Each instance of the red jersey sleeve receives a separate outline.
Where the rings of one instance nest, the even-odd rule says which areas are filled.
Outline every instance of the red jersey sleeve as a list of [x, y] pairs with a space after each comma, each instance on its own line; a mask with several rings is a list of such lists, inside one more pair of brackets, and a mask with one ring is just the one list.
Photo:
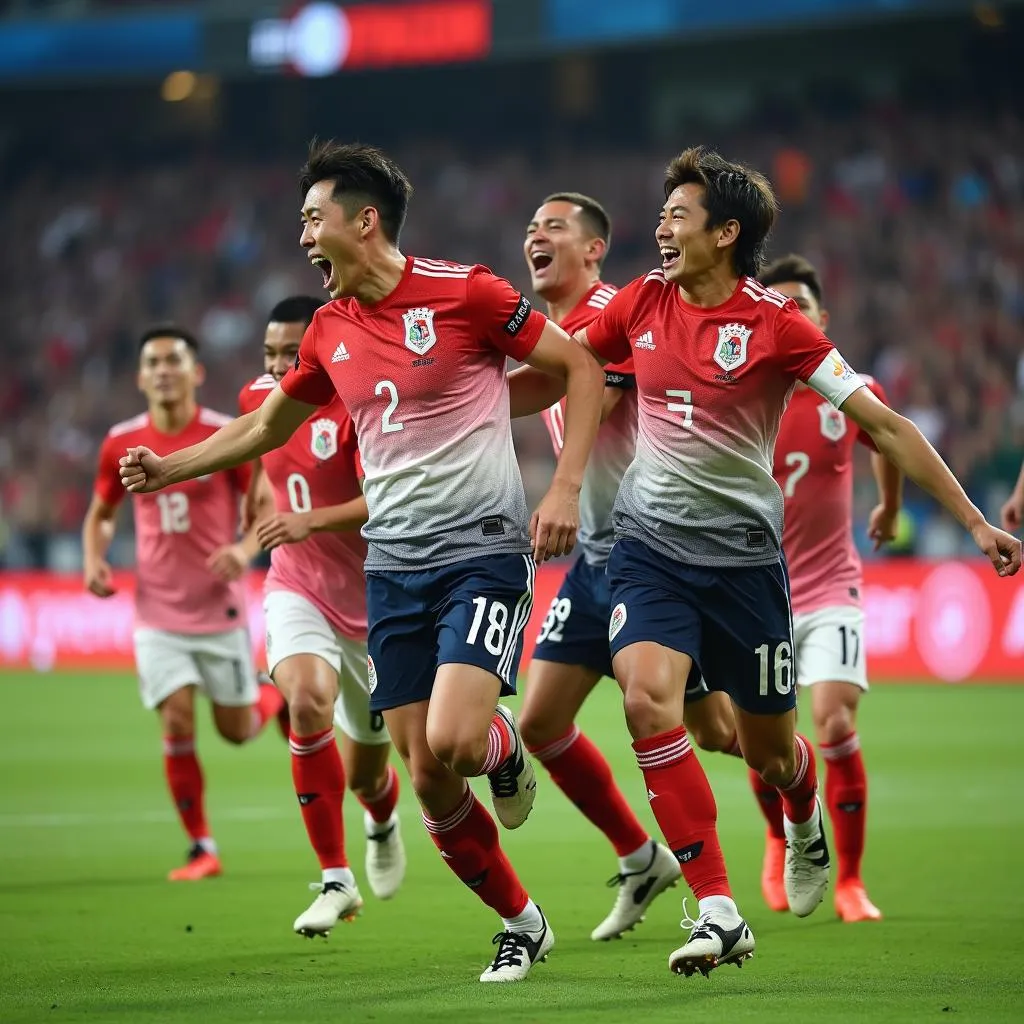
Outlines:
[[332, 401], [336, 394], [336, 390], [330, 376], [319, 361], [316, 350], [321, 316], [317, 313], [306, 330], [301, 343], [295, 365], [286, 375], [280, 383], [281, 388], [290, 398], [312, 405], [322, 406]]
[[469, 276], [467, 283], [467, 297], [471, 323], [474, 329], [495, 348], [518, 361], [524, 360], [534, 348], [547, 322], [547, 317], [533, 309], [529, 300], [504, 279], [496, 276], [484, 267], [475, 267]]
[[[588, 344], [600, 356], [617, 366], [629, 363], [630, 367], [628, 373], [632, 374], [632, 352], [629, 340], [629, 319], [639, 287], [643, 279], [637, 279], [616, 293], [601, 313], [584, 328]], [[606, 366], [606, 371], [612, 368]]]
[[[872, 377], [864, 375], [862, 379], [866, 387], [884, 404], [888, 406], [891, 404], [884, 389], [880, 383]], [[858, 426], [857, 440], [874, 452], [878, 450], [870, 435]]]
[[122, 440], [108, 435], [103, 441], [100, 450], [94, 487], [94, 494], [102, 501], [108, 505], [116, 507], [124, 499], [126, 492], [120, 478], [119, 467], [119, 458], [126, 453], [127, 446]]

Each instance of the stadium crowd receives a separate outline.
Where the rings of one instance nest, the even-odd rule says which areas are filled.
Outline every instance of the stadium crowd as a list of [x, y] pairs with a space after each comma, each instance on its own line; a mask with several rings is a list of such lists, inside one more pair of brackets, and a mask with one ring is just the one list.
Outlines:
[[[137, 336], [152, 321], [174, 319], [199, 333], [208, 377], [200, 396], [207, 405], [231, 412], [240, 383], [259, 370], [263, 318], [277, 299], [295, 292], [319, 293], [319, 274], [305, 265], [298, 244], [297, 154], [261, 164], [194, 156], [175, 166], [138, 167], [128, 172], [37, 173], [7, 189], [0, 206], [5, 245], [0, 256], [0, 303], [5, 312], [0, 407], [0, 565], [77, 567], [77, 534], [87, 503], [99, 442], [109, 424], [142, 408], [134, 383]], [[880, 378], [896, 407], [918, 423], [984, 510], [993, 515], [1019, 471], [1024, 427], [1024, 123], [1005, 112], [928, 114], [885, 105], [843, 122], [808, 115], [782, 130], [772, 121], [702, 139], [770, 174], [783, 209], [770, 252], [802, 251], [823, 269], [832, 333], [853, 365]], [[484, 263], [529, 290], [521, 246], [526, 223], [541, 198], [556, 189], [581, 189], [605, 202], [615, 222], [605, 280], [623, 283], [657, 263], [653, 235], [667, 150], [564, 152], [533, 162], [520, 152], [477, 155], [440, 143], [396, 151], [419, 193], [401, 243], [405, 253]], [[971, 542], [926, 500], [910, 490], [907, 548], [928, 556], [966, 553]], [[540, 423], [517, 424], [517, 445], [530, 498], [538, 498], [550, 474], [550, 445]]]

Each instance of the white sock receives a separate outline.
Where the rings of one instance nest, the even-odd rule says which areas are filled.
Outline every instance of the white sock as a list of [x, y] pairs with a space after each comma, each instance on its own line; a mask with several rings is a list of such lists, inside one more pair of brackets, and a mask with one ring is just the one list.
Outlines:
[[356, 884], [355, 876], [349, 867], [340, 867], [331, 869], [324, 869], [322, 873], [322, 881], [324, 884], [332, 882], [340, 884], [347, 888], [354, 888]]
[[784, 816], [784, 831], [787, 838], [798, 839], [805, 839], [817, 835], [820, 827], [820, 807], [816, 801], [811, 817], [804, 823], [794, 823]]
[[367, 836], [374, 836], [383, 834], [391, 830], [396, 822], [396, 816], [393, 812], [391, 816], [386, 822], [377, 822], [367, 810], [364, 814], [364, 822], [365, 832]]
[[654, 852], [652, 840], [648, 838], [640, 847], [623, 857], [619, 857], [620, 872], [624, 874], [633, 874], [644, 871], [652, 862]]
[[532, 900], [528, 899], [526, 906], [522, 912], [514, 918], [502, 919], [505, 930], [511, 932], [533, 934], [542, 932], [544, 928], [544, 921], [539, 909]]
[[699, 915], [712, 911], [736, 920], [740, 918], [738, 908], [732, 898], [721, 895], [714, 895], [698, 899], [698, 905]]
[[202, 837], [195, 842], [207, 853], [216, 856], [218, 851], [217, 845], [212, 837]]

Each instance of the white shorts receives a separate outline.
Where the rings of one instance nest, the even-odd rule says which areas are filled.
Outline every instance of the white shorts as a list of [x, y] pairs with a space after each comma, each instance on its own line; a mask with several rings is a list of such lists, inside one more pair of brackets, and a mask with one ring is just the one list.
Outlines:
[[796, 676], [798, 684], [807, 686], [826, 681], [839, 681], [852, 683], [866, 691], [868, 686], [863, 634], [864, 612], [857, 606], [833, 606], [794, 616], [794, 629]]
[[316, 606], [300, 595], [285, 591], [272, 591], [264, 596], [268, 669], [272, 677], [277, 666], [286, 658], [301, 654], [311, 654], [321, 657], [335, 670], [339, 679], [339, 694], [335, 703], [334, 722], [353, 741], [367, 745], [379, 745], [391, 742], [381, 715], [370, 711], [367, 654], [367, 642], [354, 640], [339, 633]]
[[156, 708], [174, 692], [191, 685], [198, 686], [213, 703], [225, 706], [242, 706], [254, 704], [258, 697], [258, 684], [252, 658], [248, 632], [245, 628], [207, 634], [182, 634], [146, 627], [139, 627], [134, 632], [134, 646], [142, 703], [149, 710]]

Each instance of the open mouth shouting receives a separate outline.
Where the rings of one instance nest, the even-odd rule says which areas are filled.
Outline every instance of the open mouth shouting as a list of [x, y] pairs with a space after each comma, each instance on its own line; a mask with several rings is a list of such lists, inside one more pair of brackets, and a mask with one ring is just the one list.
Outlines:
[[661, 246], [660, 251], [662, 262], [662, 267], [665, 272], [669, 272], [674, 268], [679, 265], [681, 258], [681, 253], [679, 249], [669, 246]]
[[313, 255], [309, 257], [311, 264], [319, 270], [323, 277], [323, 287], [330, 292], [335, 282], [333, 265], [329, 259], [321, 255]]

